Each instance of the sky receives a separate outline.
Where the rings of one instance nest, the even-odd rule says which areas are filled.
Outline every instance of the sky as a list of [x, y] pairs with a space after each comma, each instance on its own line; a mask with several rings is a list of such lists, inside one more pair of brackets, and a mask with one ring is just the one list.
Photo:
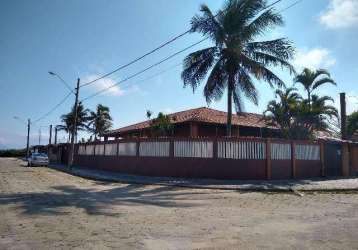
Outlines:
[[[191, 17], [199, 13], [199, 5], [205, 2], [214, 12], [223, 6], [224, 1], [218, 0], [130, 0], [125, 1], [109, 0], [52, 0], [2, 0], [0, 6], [0, 148], [20, 148], [26, 145], [26, 119], [34, 121], [43, 116], [65, 97], [69, 91], [61, 81], [47, 72], [52, 71], [61, 76], [74, 89], [78, 77], [82, 84], [90, 81], [144, 54], [164, 42], [189, 29]], [[295, 44], [296, 54], [292, 63], [299, 72], [304, 67], [328, 69], [338, 86], [326, 86], [320, 89], [318, 93], [332, 96], [336, 100], [335, 105], [339, 107], [339, 92], [346, 92], [348, 113], [358, 109], [358, 51], [355, 47], [358, 43], [358, 0], [302, 0], [293, 7], [282, 12], [286, 25], [268, 31], [257, 40], [265, 40], [286, 37]], [[93, 110], [99, 103], [110, 107], [114, 128], [131, 124], [145, 119], [146, 110], [151, 110], [155, 115], [159, 112], [169, 113], [208, 105], [203, 96], [202, 87], [198, 88], [194, 94], [191, 88], [184, 88], [180, 77], [182, 60], [189, 53], [209, 45], [211, 42], [204, 42], [152, 69], [104, 93], [83, 102], [86, 108]], [[135, 64], [91, 85], [80, 89], [80, 100], [131, 75], [196, 42], [203, 38], [198, 34], [188, 34]], [[64, 103], [42, 120], [32, 124], [30, 140], [30, 144], [38, 144], [41, 133], [41, 144], [48, 142], [49, 125], [61, 124], [60, 116], [69, 111], [75, 97], [71, 95]], [[274, 91], [264, 82], [256, 82], [260, 97], [258, 107], [245, 100], [245, 111], [259, 113], [263, 112], [269, 100], [274, 99]], [[293, 78], [288, 72], [276, 68], [275, 72], [290, 86]], [[278, 12], [293, 4], [296, 0], [283, 0], [274, 7]], [[226, 97], [220, 101], [209, 105], [212, 109], [226, 110]], [[63, 133], [59, 133], [59, 140], [64, 141], [67, 136]]]

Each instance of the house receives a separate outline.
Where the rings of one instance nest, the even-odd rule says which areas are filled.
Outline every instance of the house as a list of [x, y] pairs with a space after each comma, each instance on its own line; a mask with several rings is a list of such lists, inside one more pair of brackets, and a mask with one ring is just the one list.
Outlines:
[[[170, 121], [173, 126], [170, 136], [185, 138], [226, 136], [227, 113], [225, 112], [205, 107], [200, 107], [170, 114], [168, 114]], [[263, 115], [252, 113], [242, 113], [238, 115], [234, 114], [232, 117], [232, 135], [236, 137], [276, 137], [279, 133], [278, 127], [268, 127], [263, 119]], [[153, 137], [152, 129], [153, 119], [152, 119], [110, 131], [104, 135], [106, 141], [107, 137], [124, 138]]]

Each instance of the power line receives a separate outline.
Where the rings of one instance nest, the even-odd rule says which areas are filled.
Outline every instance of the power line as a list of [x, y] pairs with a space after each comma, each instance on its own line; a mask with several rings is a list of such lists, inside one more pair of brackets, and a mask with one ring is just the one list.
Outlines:
[[57, 104], [48, 112], [39, 118], [34, 121], [33, 123], [35, 123], [43, 119], [49, 115], [54, 111], [60, 106], [71, 96], [72, 92], [70, 92]]
[[[163, 43], [157, 47], [141, 56], [107, 73], [99, 77], [81, 85], [80, 87], [82, 87], [90, 85], [97, 81], [102, 79], [119, 71], [139, 61], [152, 54], [166, 46], [182, 37], [191, 32], [191, 29], [188, 30]], [[282, 1], [283, 0], [276, 0], [276, 1], [270, 4], [263, 9], [264, 10], [265, 10], [272, 7], [273, 6]], [[215, 15], [215, 16], [216, 17], [218, 14]]]
[[130, 62], [115, 69], [110, 72], [103, 75], [93, 80], [88, 82], [81, 85], [81, 87], [87, 86], [95, 82], [108, 76], [125, 68], [135, 63], [151, 54], [152, 54], [157, 51], [171, 43], [189, 33], [191, 31], [189, 30], [184, 32], [164, 43], [154, 49], [139, 57], [131, 61]]
[[282, 1], [283, 0], [276, 0], [276, 1], [270, 4], [263, 9], [264, 10], [265, 10], [272, 7], [273, 6]]
[[[195, 46], [208, 39], [209, 38], [205, 38], [187, 47], [182, 50], [175, 53], [152, 65], [116, 83], [89, 96], [81, 100], [84, 101], [96, 96], [108, 90], [139, 75], [159, 65], [181, 53]], [[166, 46], [187, 34], [190, 33], [191, 29], [189, 29], [157, 47], [143, 55], [120, 67], [89, 82], [82, 84], [81, 87], [87, 86], [114, 73], [131, 65], [142, 59]], [[68, 88], [72, 91], [67, 95], [56, 105], [48, 112], [33, 122], [35, 123], [43, 119], [49, 115], [54, 111], [66, 101], [73, 91], [63, 79], [59, 77], [66, 86]], [[148, 80], [153, 78], [169, 70], [169, 69], [158, 73], [150, 77], [144, 79], [140, 82]], [[283, 0], [277, 0], [266, 7], [263, 10], [270, 8]], [[295, 3], [280, 11], [280, 13], [292, 7], [303, 0], [300, 0]], [[173, 66], [175, 67], [179, 66], [181, 64], [178, 64]]]
[[[175, 53], [164, 59], [130, 76], [118, 82], [99, 91], [81, 100], [85, 101], [98, 95], [116, 86], [133, 78], [157, 66], [177, 55], [191, 48], [204, 41], [208, 39], [208, 37], [207, 37], [187, 47], [180, 51]], [[277, 12], [279, 13], [283, 12], [293, 7], [303, 0], [299, 0], [287, 7]], [[282, 1], [283, 0], [277, 0], [271, 4], [262, 10], [265, 10]]]
[[280, 10], [279, 13], [282, 12], [283, 12], [293, 7], [303, 1], [304, 0], [298, 0], [296, 1], [292, 4], [283, 9]]
[[[182, 62], [181, 62], [179, 63], [178, 63], [167, 68], [152, 75], [140, 80], [135, 83], [136, 84], [138, 84], [152, 79], [159, 76], [160, 75], [161, 75], [177, 67], [182, 65]], [[125, 86], [127, 85], [122, 85]]]
[[179, 51], [173, 54], [154, 64], [132, 75], [116, 83], [97, 92], [81, 100], [82, 102], [94, 97], [116, 86], [133, 78], [155, 67], [165, 62], [183, 52], [203, 42], [209, 38], [205, 38], [201, 40]]
[[48, 72], [48, 73], [53, 76], [55, 76], [70, 90], [74, 95], [74, 91], [72, 87], [59, 75], [51, 71]]

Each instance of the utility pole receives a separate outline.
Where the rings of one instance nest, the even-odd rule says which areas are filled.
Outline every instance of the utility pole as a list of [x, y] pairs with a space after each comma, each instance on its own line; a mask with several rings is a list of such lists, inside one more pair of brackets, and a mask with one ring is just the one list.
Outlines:
[[54, 143], [56, 146], [57, 142], [57, 135], [58, 129], [56, 125], [55, 127], [55, 132]]
[[29, 140], [30, 130], [30, 126], [31, 122], [29, 118], [28, 120], [27, 129], [27, 140], [26, 155], [27, 160], [29, 157]]
[[346, 102], [345, 93], [343, 92], [344, 93], [340, 93], [340, 99], [341, 117], [341, 136], [342, 140], [346, 140], [347, 139], [347, 135], [346, 116]]
[[50, 125], [49, 128], [49, 145], [51, 145], [52, 139], [52, 125]]
[[40, 126], [39, 131], [39, 144], [37, 145], [41, 145], [41, 131], [42, 133], [41, 128]]
[[74, 124], [72, 132], [71, 141], [70, 151], [68, 165], [71, 171], [72, 169], [74, 154], [74, 149], [75, 137], [77, 129], [77, 122], [78, 100], [80, 84], [80, 78], [78, 78], [77, 81], [77, 85], [75, 91], [75, 103], [74, 107], [75, 109]]

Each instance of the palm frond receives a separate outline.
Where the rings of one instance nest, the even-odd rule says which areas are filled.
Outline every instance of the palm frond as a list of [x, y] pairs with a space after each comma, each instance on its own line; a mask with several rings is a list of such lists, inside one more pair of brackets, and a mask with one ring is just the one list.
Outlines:
[[250, 54], [254, 52], [260, 52], [271, 55], [282, 60], [288, 60], [292, 59], [294, 54], [295, 50], [292, 44], [292, 42], [284, 38], [279, 38], [281, 39], [268, 40], [270, 41], [251, 42], [246, 45], [245, 48], [246, 49], [248, 54]]
[[337, 85], [335, 81], [332, 79], [328, 77], [326, 77], [321, 79], [320, 79], [315, 82], [314, 83], [312, 88], [313, 90], [318, 88], [320, 86], [327, 83], [330, 83], [334, 85]]
[[245, 40], [250, 41], [256, 36], [261, 35], [263, 35], [266, 30], [271, 28], [275, 26], [282, 26], [284, 23], [282, 16], [270, 8], [269, 10], [268, 10], [264, 12], [256, 18], [249, 24], [245, 27], [239, 36], [241, 35]]
[[220, 59], [215, 65], [212, 70], [207, 80], [207, 82], [204, 88], [204, 95], [208, 104], [209, 104], [214, 100], [220, 100], [223, 94], [225, 89], [227, 86], [227, 76], [226, 72], [224, 68], [224, 64], [222, 59]]
[[235, 109], [237, 113], [238, 114], [242, 113], [244, 110], [245, 109], [243, 100], [242, 99], [241, 95], [239, 91], [233, 91], [233, 99], [235, 107]]
[[[191, 28], [190, 32], [198, 32], [202, 34], [206, 37], [209, 37], [217, 44], [223, 45], [225, 38], [225, 34], [220, 24], [220, 23], [217, 22], [216, 18], [208, 7], [207, 5], [203, 4], [201, 7], [200, 11], [203, 12], [201, 16], [197, 15], [192, 18], [191, 23]], [[222, 15], [219, 12], [218, 15]]]
[[194, 52], [188, 55], [184, 60], [184, 69], [181, 76], [185, 86], [191, 85], [193, 92], [196, 88], [205, 77], [207, 73], [214, 63], [215, 59], [216, 47], [211, 47], [205, 49]]
[[295, 69], [287, 60], [276, 57], [272, 55], [267, 54], [262, 52], [253, 52], [252, 55], [253, 60], [254, 60], [266, 66], [272, 66], [276, 67], [279, 66], [283, 69], [284, 68], [288, 69], [290, 73], [291, 74], [295, 73]]
[[277, 86], [280, 87], [285, 86], [285, 83], [277, 76], [270, 70], [266, 68], [264, 64], [257, 62], [254, 60], [246, 56], [242, 55], [240, 59], [241, 59], [242, 64], [241, 64], [244, 69], [248, 71], [255, 76], [256, 79], [261, 80], [268, 82], [271, 87]]
[[257, 90], [254, 83], [251, 78], [249, 74], [243, 70], [240, 70], [236, 76], [236, 83], [235, 87], [234, 92], [235, 93], [243, 92], [246, 97], [247, 98], [256, 105], [258, 105], [258, 95]]

